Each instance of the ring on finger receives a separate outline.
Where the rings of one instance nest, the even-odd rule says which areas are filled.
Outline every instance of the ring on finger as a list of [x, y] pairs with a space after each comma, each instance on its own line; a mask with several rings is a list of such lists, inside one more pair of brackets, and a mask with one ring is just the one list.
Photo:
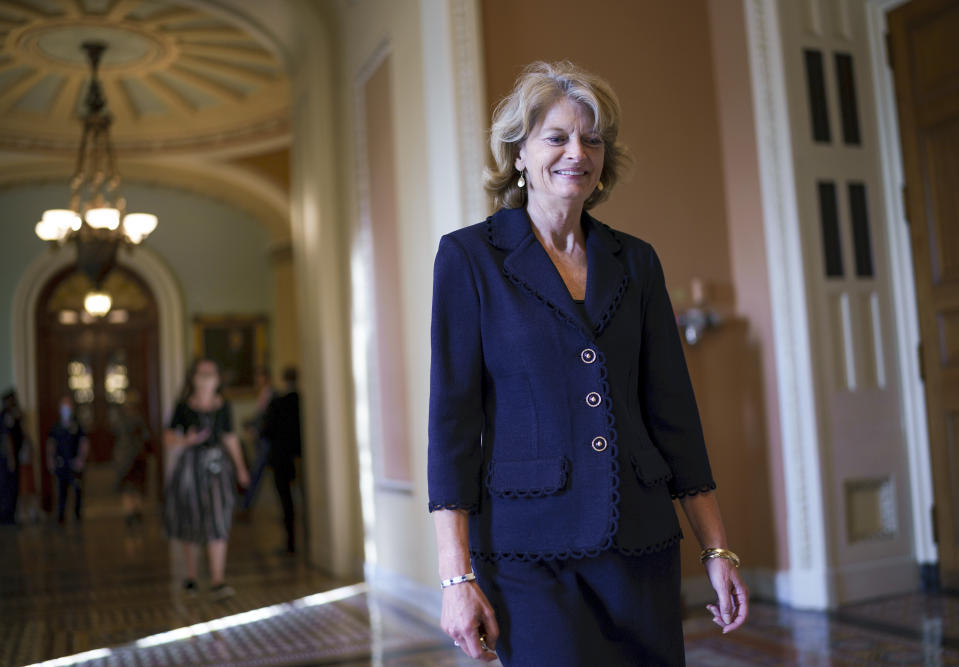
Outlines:
[[486, 642], [486, 635], [483, 633], [479, 633], [479, 640], [480, 646], [482, 650], [488, 652], [490, 650]]

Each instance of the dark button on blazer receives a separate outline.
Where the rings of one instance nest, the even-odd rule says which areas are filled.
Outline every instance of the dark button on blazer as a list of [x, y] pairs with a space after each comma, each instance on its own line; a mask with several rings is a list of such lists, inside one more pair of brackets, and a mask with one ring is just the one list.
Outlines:
[[474, 554], [497, 557], [547, 558], [592, 555], [612, 546], [632, 552], [652, 551], [675, 542], [681, 535], [671, 498], [714, 488], [698, 413], [661, 265], [653, 248], [640, 239], [612, 230], [584, 212], [582, 222], [586, 240], [587, 276], [585, 307], [577, 307], [553, 264], [534, 235], [525, 209], [502, 209], [485, 221], [443, 236], [434, 264], [428, 470], [430, 510], [459, 507], [470, 511], [470, 549]]

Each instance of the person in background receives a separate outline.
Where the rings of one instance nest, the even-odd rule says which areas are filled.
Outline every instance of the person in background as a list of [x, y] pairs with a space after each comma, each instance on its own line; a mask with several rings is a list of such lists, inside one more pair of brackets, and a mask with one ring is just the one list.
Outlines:
[[142, 413], [140, 394], [134, 389], [127, 392], [124, 402], [116, 413], [113, 426], [115, 438], [114, 451], [114, 461], [116, 472], [115, 488], [120, 493], [125, 522], [129, 527], [142, 522], [142, 502], [146, 481], [146, 445], [150, 438], [150, 432]]
[[34, 445], [30, 438], [24, 437], [19, 456], [19, 495], [17, 505], [20, 523], [38, 523], [41, 518], [40, 502], [35, 475], [34, 456]]
[[239, 518], [245, 521], [250, 519], [250, 513], [264, 472], [270, 461], [270, 440], [263, 435], [263, 422], [266, 411], [275, 394], [272, 383], [272, 376], [269, 367], [259, 367], [256, 372], [255, 383], [257, 392], [256, 409], [254, 416], [243, 424], [251, 439], [255, 444], [255, 457], [250, 473], [250, 483], [244, 495]]
[[13, 525], [16, 521], [16, 512], [19, 494], [20, 454], [24, 441], [21, 414], [14, 390], [10, 389], [2, 397], [2, 411], [0, 411], [0, 524]]
[[243, 487], [249, 485], [249, 476], [233, 426], [232, 406], [221, 394], [221, 374], [217, 362], [202, 357], [194, 362], [188, 372], [185, 387], [164, 435], [164, 443], [171, 456], [177, 457], [165, 488], [164, 525], [169, 538], [182, 546], [188, 576], [183, 583], [183, 591], [193, 596], [198, 591], [197, 578], [198, 548], [205, 545], [209, 561], [211, 579], [210, 594], [213, 599], [224, 599], [236, 593], [225, 581], [225, 567], [237, 482]]
[[18, 458], [14, 451], [13, 439], [5, 425], [0, 421], [0, 525], [15, 525], [17, 495], [19, 483], [18, 472]]
[[270, 403], [264, 415], [261, 434], [270, 444], [270, 464], [273, 469], [275, 487], [282, 507], [284, 525], [287, 539], [286, 548], [287, 553], [295, 553], [295, 531], [294, 508], [291, 485], [295, 477], [295, 458], [301, 455], [300, 405], [297, 384], [298, 375], [295, 367], [288, 367], [282, 372], [286, 392], [274, 398]]
[[74, 401], [70, 395], [64, 395], [59, 404], [59, 420], [52, 428], [49, 434], [47, 444], [47, 462], [49, 471], [56, 476], [58, 493], [57, 498], [57, 519], [60, 524], [64, 523], [68, 491], [72, 489], [74, 493], [74, 514], [78, 523], [82, 517], [82, 475], [86, 460], [89, 454], [90, 444], [86, 435], [76, 418]]

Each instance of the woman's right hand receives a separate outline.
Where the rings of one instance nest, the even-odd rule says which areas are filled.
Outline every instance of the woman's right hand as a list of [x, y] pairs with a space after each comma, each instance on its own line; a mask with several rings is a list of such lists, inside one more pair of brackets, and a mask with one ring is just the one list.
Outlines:
[[[490, 662], [497, 659], [495, 647], [499, 634], [499, 630], [492, 607], [479, 586], [474, 581], [450, 586], [443, 590], [441, 626], [444, 631], [464, 653], [472, 658]], [[480, 639], [480, 633], [484, 633], [487, 650], [483, 649]]]
[[210, 433], [210, 428], [205, 428], [198, 430], [194, 427], [190, 427], [184, 435], [183, 439], [184, 445], [191, 446], [205, 442], [209, 439]]

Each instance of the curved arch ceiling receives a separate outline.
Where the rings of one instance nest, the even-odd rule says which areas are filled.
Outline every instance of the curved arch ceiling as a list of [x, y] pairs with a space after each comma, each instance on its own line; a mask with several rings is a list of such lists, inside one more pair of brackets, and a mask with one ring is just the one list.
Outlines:
[[0, 148], [20, 152], [40, 151], [75, 154], [80, 130], [79, 116], [90, 75], [80, 43], [93, 38], [109, 43], [101, 67], [101, 78], [114, 121], [111, 133], [118, 152], [154, 153], [191, 152], [229, 149], [289, 135], [289, 85], [281, 59], [241, 26], [196, 7], [165, 0], [4, 0], [0, 8]]

